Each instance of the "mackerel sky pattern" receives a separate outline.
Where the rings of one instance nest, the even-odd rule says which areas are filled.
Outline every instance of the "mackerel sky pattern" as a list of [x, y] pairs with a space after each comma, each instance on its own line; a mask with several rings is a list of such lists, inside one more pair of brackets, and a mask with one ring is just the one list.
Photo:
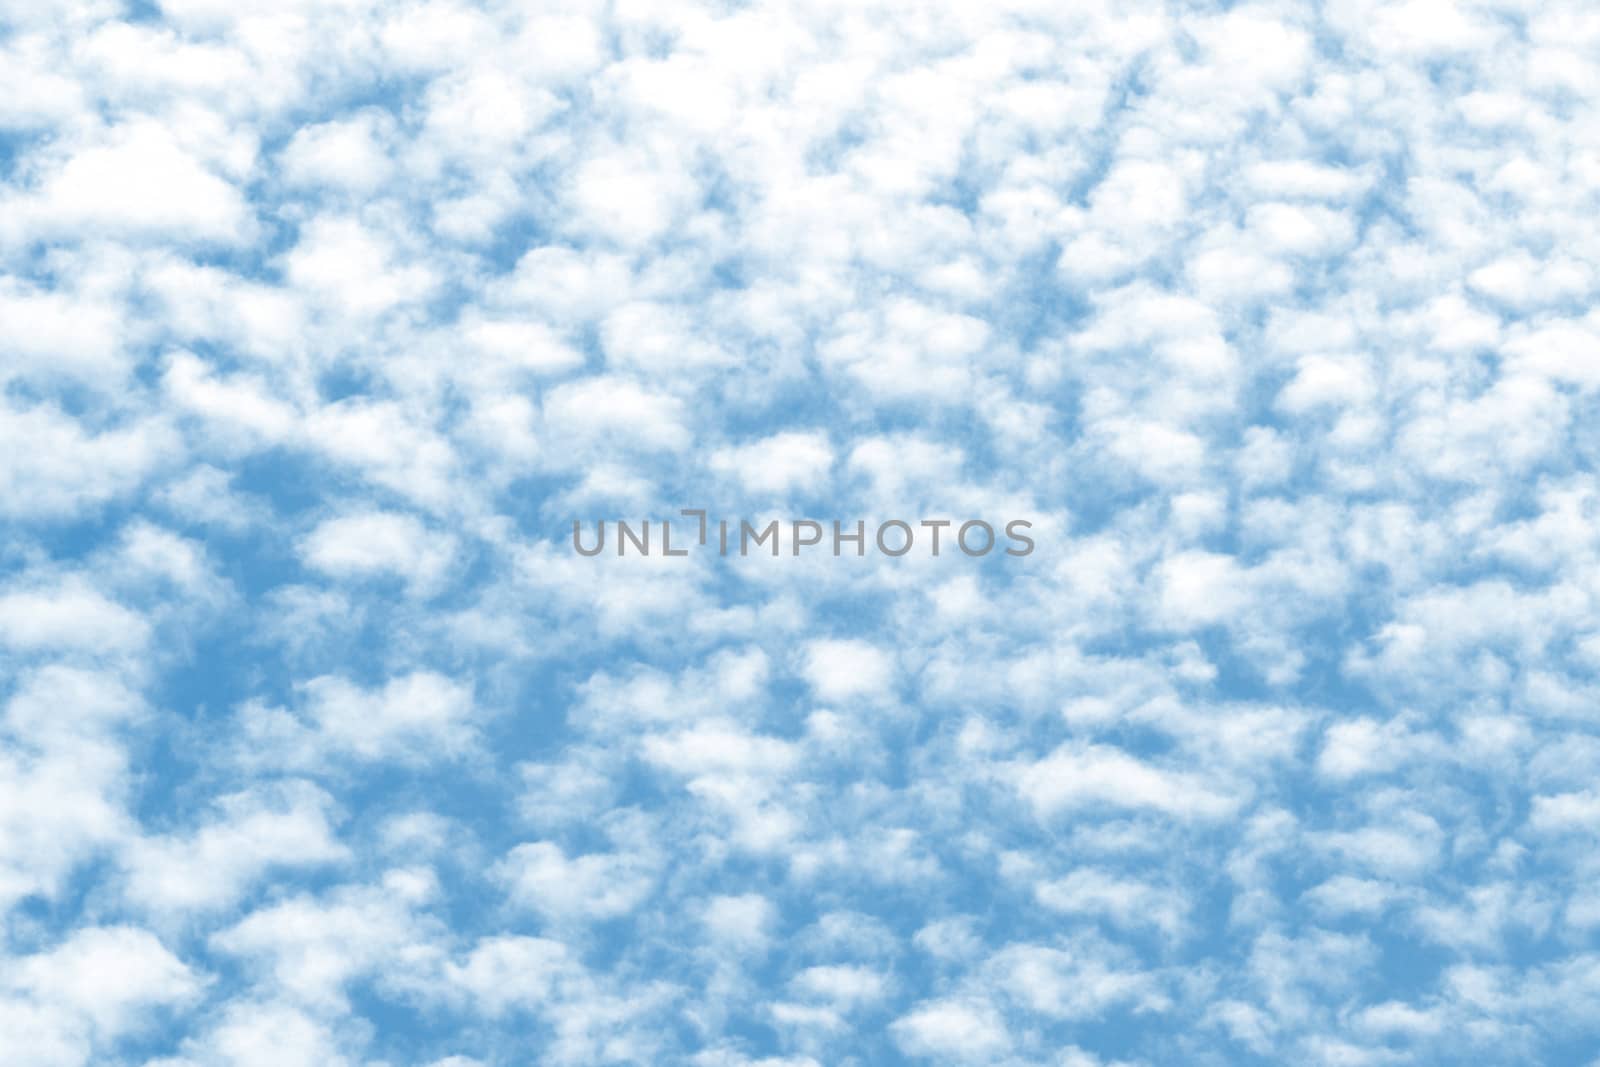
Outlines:
[[[11, 1067], [350, 1067], [1036, 1065], [1600, 1064], [1600, 485], [1600, 9], [1585, 0], [1238, 4], [920, 0], [478, 4], [438, 0], [0, 0], [0, 1061]], [[684, 507], [737, 521], [1032, 520], [1033, 554], [651, 556], [577, 555], [572, 521], [671, 519]]]

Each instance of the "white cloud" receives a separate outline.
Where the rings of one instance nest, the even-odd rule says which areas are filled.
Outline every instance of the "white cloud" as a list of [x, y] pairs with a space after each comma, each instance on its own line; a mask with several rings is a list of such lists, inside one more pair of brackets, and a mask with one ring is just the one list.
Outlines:
[[1160, 1010], [1168, 1003], [1151, 976], [1102, 957], [1105, 951], [1087, 942], [1068, 951], [1031, 945], [1018, 945], [1005, 948], [988, 962], [1011, 994], [1049, 1018], [1098, 1018], [1111, 1004], [1128, 1003], [1137, 1010]]
[[445, 968], [449, 981], [470, 996], [488, 1015], [495, 1016], [513, 1008], [536, 1009], [550, 1000], [553, 986], [578, 971], [577, 965], [563, 944], [549, 939], [520, 936], [502, 936], [484, 940], [475, 946], [461, 964], [451, 963]]
[[82, 146], [45, 180], [36, 198], [19, 205], [23, 218], [51, 232], [119, 233], [127, 237], [231, 244], [247, 239], [254, 231], [254, 218], [239, 190], [180, 146], [166, 129], [155, 122], [137, 121], [112, 129], [105, 143]]
[[981, 1001], [947, 999], [927, 1002], [897, 1019], [890, 1028], [897, 1042], [907, 1054], [962, 1061], [991, 1062], [1008, 1048], [1010, 1041], [1003, 1021], [993, 1007]]
[[703, 917], [704, 923], [717, 942], [745, 951], [761, 949], [769, 943], [776, 920], [776, 909], [769, 900], [758, 894], [717, 895], [708, 902]]
[[423, 299], [438, 282], [433, 271], [423, 265], [397, 263], [400, 254], [388, 238], [357, 219], [332, 216], [316, 216], [305, 225], [295, 246], [286, 254], [284, 268], [288, 280], [315, 301], [335, 311], [357, 317], [372, 317], [403, 302]]
[[1041, 884], [1035, 889], [1038, 901], [1052, 910], [1066, 914], [1100, 915], [1121, 926], [1132, 927], [1149, 924], [1171, 938], [1180, 932], [1189, 906], [1182, 893], [1151, 886], [1136, 880], [1119, 878], [1110, 873], [1090, 868], [1079, 868], [1063, 878]]
[[352, 579], [393, 576], [403, 579], [414, 590], [423, 595], [435, 588], [457, 556], [453, 537], [432, 532], [413, 516], [391, 512], [369, 511], [345, 515], [323, 521], [302, 540], [299, 551], [309, 566], [337, 578]]
[[262, 786], [219, 798], [216, 812], [191, 832], [144, 836], [127, 843], [119, 859], [127, 875], [124, 891], [132, 903], [160, 914], [194, 914], [230, 906], [265, 874], [274, 869], [319, 867], [344, 860], [350, 853], [334, 836], [329, 795], [307, 783], [291, 781], [272, 786]]
[[860, 1004], [869, 1004], [882, 998], [888, 992], [888, 984], [884, 976], [864, 967], [851, 965], [823, 965], [806, 968], [791, 980], [791, 987], [804, 995], [831, 1003], [842, 1008], [848, 1008]]
[[783, 432], [737, 447], [720, 449], [712, 453], [709, 461], [710, 469], [732, 475], [746, 491], [761, 494], [783, 494], [797, 491], [814, 492], [826, 486], [834, 459], [834, 454], [825, 434], [814, 432]]
[[346, 1005], [344, 989], [356, 978], [381, 970], [393, 981], [405, 970], [423, 968], [438, 951], [431, 943], [433, 931], [417, 920], [410, 909], [431, 897], [435, 887], [431, 872], [424, 869], [387, 871], [381, 886], [341, 889], [323, 900], [298, 897], [255, 910], [234, 925], [212, 936], [211, 947], [244, 960], [269, 978], [275, 996], [320, 1010], [339, 1010]]
[[895, 671], [893, 657], [867, 641], [821, 639], [808, 642], [804, 651], [803, 674], [818, 699], [828, 702], [880, 697], [887, 694], [894, 681]]
[[0, 512], [15, 517], [70, 517], [88, 512], [134, 490], [176, 450], [173, 434], [163, 420], [148, 419], [100, 428], [89, 426], [51, 406], [41, 405], [18, 409], [7, 405], [0, 420]]
[[1201, 774], [1184, 770], [1167, 770], [1130, 756], [1119, 749], [1102, 745], [1086, 745], [1068, 742], [1041, 760], [1013, 768], [1012, 780], [1041, 817], [1049, 817], [1061, 811], [1100, 806], [1128, 810], [1147, 809], [1185, 820], [1213, 820], [1227, 816], [1238, 809], [1242, 799], [1222, 790]]
[[29, 324], [27, 330], [13, 330], [0, 344], [0, 350], [6, 354], [6, 377], [49, 379], [55, 376], [72, 378], [96, 388], [112, 388], [124, 381], [128, 365], [121, 337], [125, 328], [118, 305], [102, 298], [38, 290], [13, 284], [0, 284], [0, 321]]
[[301, 685], [299, 707], [294, 711], [252, 703], [239, 710], [242, 729], [238, 759], [248, 766], [324, 767], [344, 759], [422, 763], [461, 756], [471, 748], [477, 735], [472, 687], [433, 672], [420, 671], [388, 680], [383, 686], [366, 689], [336, 676], [317, 677]]
[[557, 844], [542, 841], [515, 846], [496, 869], [499, 879], [506, 884], [511, 901], [539, 912], [555, 920], [615, 918], [635, 910], [651, 892], [655, 878], [650, 857], [618, 853], [593, 853], [569, 858]]
[[342, 1054], [340, 1038], [328, 1023], [303, 1010], [275, 1001], [238, 998], [227, 1005], [213, 1026], [184, 1045], [194, 1058], [181, 1060], [172, 1067], [190, 1067], [194, 1065], [227, 1064], [231, 1067], [264, 1067], [284, 1063], [313, 1063], [334, 1067], [350, 1067], [352, 1061]]
[[145, 1025], [151, 1008], [182, 1006], [197, 999], [203, 987], [200, 976], [162, 945], [152, 933], [131, 926], [81, 928], [53, 949], [12, 961], [5, 987], [14, 994], [21, 994], [38, 1004], [60, 1009], [86, 1023], [98, 1040], [105, 1041]]
[[582, 449], [606, 455], [618, 441], [637, 448], [679, 451], [687, 445], [691, 436], [682, 423], [682, 404], [674, 397], [646, 391], [633, 382], [613, 377], [596, 377], [563, 385], [551, 391], [544, 401], [544, 417], [553, 440], [560, 442], [564, 450]]
[[140, 649], [150, 637], [150, 624], [139, 614], [110, 599], [81, 578], [70, 578], [48, 587], [14, 589], [0, 595], [0, 641], [16, 649], [31, 651], [131, 652]]
[[369, 193], [387, 180], [393, 168], [386, 142], [393, 132], [381, 115], [363, 114], [348, 119], [303, 127], [297, 131], [283, 151], [280, 164], [286, 179], [294, 184], [325, 185], [360, 193]]
[[6, 977], [0, 981], [0, 1025], [4, 1026], [10, 1050], [25, 1067], [82, 1067], [111, 1053], [119, 1040], [157, 1029], [159, 1022], [181, 1013], [199, 998], [204, 981], [147, 931], [127, 926], [84, 926], [52, 949], [6, 961]]
[[1159, 583], [1158, 618], [1175, 628], [1185, 629], [1237, 620], [1250, 601], [1245, 577], [1233, 556], [1203, 551], [1185, 551], [1172, 556], [1162, 562], [1158, 572]]

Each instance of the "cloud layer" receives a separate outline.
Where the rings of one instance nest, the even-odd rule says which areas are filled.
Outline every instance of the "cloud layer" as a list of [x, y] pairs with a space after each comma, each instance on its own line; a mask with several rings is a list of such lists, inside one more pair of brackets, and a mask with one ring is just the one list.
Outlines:
[[[19, 1067], [510, 1067], [521, 1064], [1210, 1064], [1588, 1063], [1600, 1034], [1595, 833], [1600, 826], [1600, 319], [1592, 309], [1600, 264], [1600, 16], [1581, 3], [1242, 4], [610, 3], [95, 3], [9, 5], [0, 28], [0, 884], [0, 1058]], [[1031, 519], [1031, 556], [578, 557], [572, 519], [673, 519], [684, 506], [735, 519]]]

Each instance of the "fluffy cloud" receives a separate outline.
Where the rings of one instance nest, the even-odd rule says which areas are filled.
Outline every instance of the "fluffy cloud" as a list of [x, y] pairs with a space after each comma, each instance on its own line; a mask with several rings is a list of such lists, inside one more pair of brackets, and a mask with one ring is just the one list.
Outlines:
[[[1600, 682], [1600, 336], [1595, 123], [1600, 25], [1579, 3], [1282, 5], [579, 3], [537, 11], [445, 0], [275, 7], [175, 0], [158, 5], [12, 5], [0, 51], [0, 619], [0, 1046], [25, 1065], [143, 1062], [158, 1067], [688, 1063], [712, 1067], [869, 1062], [1579, 1062], [1596, 1035], [1594, 836]], [[1030, 519], [1030, 557], [578, 557], [571, 521], [682, 519], [682, 507], [747, 520]]]

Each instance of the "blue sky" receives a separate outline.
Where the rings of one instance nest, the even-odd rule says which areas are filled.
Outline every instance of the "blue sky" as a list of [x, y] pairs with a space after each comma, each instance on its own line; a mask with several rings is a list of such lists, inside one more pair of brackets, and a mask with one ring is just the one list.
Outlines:
[[[1600, 264], [1600, 13], [1576, 3], [1194, 4], [378, 3], [92, 2], [0, 6], [0, 1061], [20, 1067], [514, 1067], [525, 1064], [847, 1065], [1600, 1064], [1600, 736], [1600, 321], [1592, 309]], [[578, 557], [572, 521], [674, 519], [682, 507], [733, 520], [1031, 520], [1032, 555]]]

